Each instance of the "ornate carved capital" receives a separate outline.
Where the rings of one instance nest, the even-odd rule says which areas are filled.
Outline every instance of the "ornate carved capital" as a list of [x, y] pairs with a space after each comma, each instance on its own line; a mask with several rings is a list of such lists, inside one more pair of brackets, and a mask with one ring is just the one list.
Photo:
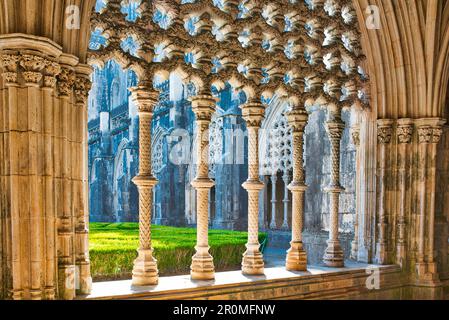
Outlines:
[[215, 111], [215, 107], [217, 100], [217, 99], [211, 96], [207, 95], [204, 95], [200, 96], [196, 96], [191, 98], [192, 104], [192, 110], [194, 113], [196, 117], [196, 121], [212, 122], [211, 121], [212, 116]]
[[61, 71], [58, 75], [57, 78], [57, 82], [59, 93], [61, 96], [68, 97], [72, 92], [76, 77], [74, 71], [68, 68], [62, 67]]
[[308, 120], [308, 114], [306, 110], [304, 109], [297, 109], [295, 108], [285, 114], [288, 122], [292, 129], [293, 134], [294, 133], [303, 133], [307, 124]]
[[17, 83], [17, 72], [18, 64], [20, 57], [18, 54], [2, 54], [0, 57], [0, 65], [4, 71], [2, 75], [7, 85], [8, 84], [12, 84]]
[[257, 103], [248, 103], [243, 105], [242, 106], [242, 115], [244, 120], [246, 121], [247, 127], [253, 127], [260, 128], [261, 125], [264, 118], [264, 108], [263, 104]]
[[411, 119], [400, 119], [398, 120], [397, 135], [397, 139], [399, 144], [406, 144], [411, 143], [413, 135], [414, 127]]
[[77, 77], [75, 81], [75, 86], [74, 84], [75, 92], [76, 103], [86, 104], [89, 92], [92, 86], [91, 82], [88, 78], [84, 77]]
[[27, 54], [23, 54], [20, 59], [20, 65], [24, 68], [23, 77], [26, 84], [37, 85], [41, 80], [43, 76], [41, 72], [46, 65], [46, 61], [43, 57]]
[[378, 123], [377, 133], [378, 139], [378, 144], [390, 144], [393, 133], [393, 120], [387, 119], [379, 119], [377, 123]]
[[56, 77], [60, 74], [61, 70], [61, 66], [57, 63], [52, 61], [47, 61], [44, 70], [44, 87], [49, 88], [55, 88], [57, 80]]
[[432, 130], [432, 143], [434, 143], [436, 144], [440, 142], [443, 132], [443, 128], [441, 127], [433, 127]]
[[427, 127], [419, 127], [418, 130], [418, 139], [419, 143], [430, 143], [432, 140], [432, 128], [425, 126]]
[[159, 99], [159, 92], [155, 90], [145, 86], [137, 86], [139, 87], [130, 88], [131, 96], [134, 102], [137, 106], [140, 113], [147, 113], [152, 115], [153, 110]]
[[447, 120], [439, 118], [424, 118], [416, 120], [416, 124], [418, 133], [418, 140], [420, 144], [429, 143], [437, 144], [440, 140], [443, 133], [443, 126]]

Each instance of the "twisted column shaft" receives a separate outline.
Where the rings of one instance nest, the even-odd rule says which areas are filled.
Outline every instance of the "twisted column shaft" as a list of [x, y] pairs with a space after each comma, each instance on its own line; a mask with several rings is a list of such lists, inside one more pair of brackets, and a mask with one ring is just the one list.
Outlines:
[[303, 159], [304, 153], [304, 133], [308, 118], [307, 112], [303, 109], [294, 109], [286, 115], [289, 123], [292, 128], [293, 168], [293, 179], [291, 183], [288, 187], [292, 194], [292, 240], [290, 244], [290, 248], [287, 253], [286, 266], [287, 270], [296, 271], [307, 271], [307, 255], [304, 248], [302, 236], [304, 208], [304, 195], [307, 188], [305, 184], [305, 176]]
[[151, 164], [151, 126], [153, 109], [157, 102], [159, 94], [148, 87], [138, 87], [132, 89], [132, 97], [139, 110], [139, 175], [133, 179], [139, 191], [139, 243], [138, 256], [134, 263], [132, 284], [137, 286], [154, 285], [158, 283], [158, 276], [157, 261], [153, 256], [153, 250], [151, 240], [151, 226], [153, 194], [153, 189], [157, 182], [156, 178], [153, 178]]
[[262, 104], [256, 103], [249, 103], [242, 106], [243, 116], [247, 124], [248, 132], [248, 157], [249, 165], [248, 180], [242, 185], [248, 191], [248, 241], [246, 245], [247, 249], [244, 254], [242, 264], [242, 271], [244, 274], [255, 275], [264, 273], [264, 263], [262, 254], [260, 251], [259, 234], [259, 194], [265, 185], [259, 180], [259, 131], [263, 118], [264, 108]]
[[326, 130], [330, 140], [331, 146], [331, 185], [324, 190], [329, 194], [330, 200], [329, 236], [328, 245], [323, 258], [325, 264], [330, 267], [342, 267], [344, 264], [344, 258], [338, 235], [339, 225], [339, 201], [340, 193], [344, 190], [340, 184], [340, 148], [341, 140], [345, 125], [341, 119], [339, 111], [335, 110], [329, 110], [330, 118], [326, 123]]
[[197, 155], [197, 176], [191, 185], [196, 189], [197, 207], [197, 237], [196, 254], [192, 257], [191, 274], [192, 280], [210, 280], [214, 279], [215, 275], [213, 259], [209, 252], [208, 236], [209, 220], [209, 192], [215, 183], [209, 177], [209, 167], [208, 163], [209, 151], [209, 135], [207, 134], [211, 121], [212, 115], [215, 111], [216, 99], [209, 95], [201, 95], [192, 98], [192, 109], [195, 114], [197, 129], [196, 133]]

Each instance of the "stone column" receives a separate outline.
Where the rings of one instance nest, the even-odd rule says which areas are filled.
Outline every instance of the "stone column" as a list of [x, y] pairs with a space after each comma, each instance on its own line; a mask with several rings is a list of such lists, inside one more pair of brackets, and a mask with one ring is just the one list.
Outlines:
[[326, 123], [326, 129], [331, 145], [331, 181], [329, 186], [324, 190], [329, 194], [330, 200], [330, 209], [329, 226], [330, 230], [329, 235], [328, 246], [323, 257], [325, 265], [332, 267], [344, 267], [344, 257], [339, 238], [339, 203], [340, 193], [344, 190], [340, 183], [340, 148], [342, 136], [345, 126], [344, 122], [342, 121], [340, 111], [334, 106], [329, 108], [328, 119]]
[[378, 139], [377, 174], [378, 178], [377, 189], [377, 199], [378, 204], [377, 208], [378, 216], [378, 225], [377, 223], [378, 234], [376, 248], [376, 253], [378, 264], [387, 264], [389, 255], [388, 253], [389, 249], [388, 244], [388, 229], [389, 223], [387, 210], [389, 210], [388, 199], [387, 180], [387, 166], [389, 166], [389, 146], [391, 143], [393, 131], [393, 120], [387, 119], [380, 119], [376, 122], [378, 123], [377, 133]]
[[62, 68], [57, 81], [59, 96], [59, 102], [55, 107], [55, 134], [56, 140], [55, 153], [59, 154], [60, 160], [55, 169], [55, 190], [62, 196], [56, 199], [56, 207], [58, 222], [58, 286], [61, 297], [66, 300], [72, 300], [76, 295], [76, 278], [75, 255], [74, 245], [75, 241], [74, 222], [72, 208], [72, 203], [74, 199], [72, 191], [72, 153], [74, 150], [72, 147], [72, 140], [73, 102], [73, 89], [76, 77], [74, 70], [75, 61], [73, 56], [63, 55], [60, 60]]
[[416, 265], [417, 279], [420, 283], [425, 283], [434, 285], [439, 283], [437, 266], [435, 258], [435, 233], [435, 199], [436, 177], [436, 157], [437, 145], [441, 138], [443, 131], [442, 127], [446, 120], [435, 118], [416, 119], [416, 125], [418, 129], [418, 182], [417, 186], [418, 208], [419, 216], [417, 240], [418, 244], [418, 248]]
[[259, 103], [247, 103], [242, 106], [242, 115], [247, 124], [248, 136], [248, 180], [243, 184], [243, 188], [248, 191], [248, 241], [246, 245], [247, 249], [243, 256], [242, 269], [243, 274], [254, 275], [264, 274], [264, 264], [263, 257], [260, 251], [259, 234], [259, 197], [260, 191], [264, 188], [264, 184], [259, 180], [259, 131], [264, 115], [264, 106]]
[[79, 200], [79, 209], [75, 218], [75, 236], [76, 266], [78, 270], [78, 284], [77, 289], [79, 294], [86, 295], [91, 292], [92, 280], [90, 273], [90, 265], [88, 241], [89, 205], [88, 180], [88, 107], [87, 103], [88, 96], [91, 86], [90, 75], [92, 71], [91, 67], [87, 65], [78, 65], [76, 69], [75, 95], [76, 103], [76, 120], [78, 124], [77, 133], [76, 159], [78, 168], [77, 172], [77, 188], [76, 192]]
[[45, 206], [46, 215], [45, 220], [45, 227], [47, 235], [46, 239], [45, 248], [47, 255], [46, 263], [47, 267], [45, 278], [45, 282], [44, 299], [53, 301], [56, 297], [56, 276], [54, 271], [57, 267], [56, 239], [55, 238], [56, 230], [55, 226], [56, 216], [55, 204], [53, 200], [54, 186], [55, 188], [53, 159], [54, 147], [54, 120], [53, 115], [54, 109], [53, 100], [56, 93], [56, 77], [61, 71], [61, 66], [57, 63], [53, 61], [48, 61], [44, 69], [43, 96], [43, 114], [44, 150], [45, 154], [44, 167], [44, 186]]
[[304, 216], [304, 198], [307, 187], [305, 184], [304, 160], [304, 135], [305, 129], [308, 119], [308, 113], [303, 109], [294, 109], [286, 114], [286, 116], [289, 124], [292, 128], [293, 169], [293, 179], [291, 183], [288, 187], [292, 194], [292, 239], [290, 248], [287, 253], [286, 266], [287, 270], [294, 271], [307, 271], [307, 255], [304, 247], [302, 235]]
[[133, 286], [141, 286], [156, 285], [158, 282], [158, 274], [157, 261], [153, 256], [153, 250], [151, 240], [151, 227], [153, 204], [153, 190], [158, 180], [152, 175], [151, 144], [151, 125], [153, 114], [153, 109], [157, 102], [160, 94], [149, 86], [139, 86], [131, 89], [132, 99], [138, 108], [139, 118], [139, 174], [133, 180], [139, 191], [139, 241], [138, 256], [134, 263], [132, 282]]
[[[359, 215], [360, 213], [359, 202], [357, 198], [356, 203], [356, 209], [354, 225], [354, 239], [351, 245], [351, 259], [358, 260], [359, 235]], [[353, 126], [351, 130], [352, 138], [353, 143], [356, 149], [356, 168], [359, 168], [360, 164], [359, 158], [360, 146], [360, 127], [359, 125]], [[358, 193], [359, 188], [358, 187], [360, 179], [359, 174], [356, 174], [357, 197], [361, 196]]]
[[192, 98], [192, 109], [196, 117], [196, 121], [197, 169], [197, 174], [192, 184], [196, 191], [197, 225], [197, 237], [196, 254], [192, 257], [191, 274], [192, 280], [211, 280], [215, 278], [215, 271], [213, 259], [209, 252], [208, 233], [209, 221], [209, 191], [214, 186], [214, 182], [209, 178], [209, 138], [208, 131], [212, 116], [215, 110], [216, 99], [209, 95], [200, 95]]
[[283, 209], [283, 222], [282, 229], [285, 230], [289, 230], [288, 216], [289, 202], [290, 202], [289, 197], [289, 191], [288, 186], [290, 182], [290, 177], [288, 171], [285, 171], [283, 177], [282, 177], [284, 185], [284, 190]]
[[83, 192], [87, 186], [87, 171], [83, 169], [83, 163], [87, 163], [87, 152], [82, 153], [82, 145], [88, 133], [83, 131], [87, 125], [87, 120], [82, 118], [86, 107], [87, 91], [82, 90], [82, 84], [76, 85], [77, 73], [85, 86], [91, 68], [80, 64], [77, 57], [64, 53], [59, 45], [46, 38], [22, 34], [0, 34], [0, 64], [2, 79], [0, 86], [0, 158], [5, 162], [0, 168], [0, 178], [2, 194], [0, 205], [6, 259], [6, 264], [1, 276], [9, 299], [74, 299], [77, 288], [79, 293], [88, 293], [90, 282], [86, 226], [87, 220], [87, 209], [83, 204], [85, 198]]
[[407, 234], [406, 230], [408, 217], [410, 208], [410, 180], [409, 176], [410, 164], [410, 145], [412, 141], [414, 127], [412, 119], [399, 119], [396, 131], [397, 132], [398, 154], [397, 158], [398, 174], [398, 196], [399, 200], [397, 206], [397, 210], [398, 214], [397, 219], [397, 231], [396, 254], [396, 263], [401, 266], [404, 267], [407, 262], [407, 254], [406, 250], [407, 246]]
[[269, 226], [271, 230], [277, 230], [276, 215], [277, 207], [276, 209], [277, 203], [277, 196], [276, 192], [277, 178], [277, 172], [271, 175], [271, 186], [272, 184], [271, 193], [271, 219], [270, 226]]

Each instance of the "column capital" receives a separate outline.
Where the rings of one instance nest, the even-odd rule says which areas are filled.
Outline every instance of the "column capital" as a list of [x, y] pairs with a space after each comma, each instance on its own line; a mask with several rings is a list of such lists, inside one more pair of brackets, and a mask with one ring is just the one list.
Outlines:
[[413, 135], [414, 129], [413, 119], [407, 118], [401, 118], [403, 119], [398, 119], [397, 124], [397, 130], [396, 128], [398, 143], [401, 144], [407, 144], [411, 143]]
[[73, 87], [75, 83], [76, 77], [74, 70], [70, 68], [63, 66], [60, 73], [58, 74], [57, 79], [57, 84], [60, 96], [67, 97], [72, 93]]
[[18, 79], [18, 64], [20, 59], [20, 55], [17, 53], [2, 53], [0, 56], [0, 66], [3, 70], [4, 71], [2, 75], [7, 85], [8, 84], [13, 84], [17, 83]]
[[261, 103], [246, 103], [241, 106], [242, 110], [242, 116], [245, 121], [246, 121], [247, 127], [249, 127], [260, 128], [264, 117], [265, 106]]
[[74, 87], [75, 89], [75, 94], [76, 102], [78, 103], [85, 104], [87, 101], [89, 92], [91, 89], [92, 85], [90, 79], [83, 77], [77, 77], [75, 81]]
[[287, 120], [290, 126], [292, 127], [293, 133], [299, 133], [304, 132], [306, 126], [308, 121], [308, 114], [306, 110], [301, 108], [293, 108], [293, 109], [287, 112], [286, 115]]
[[43, 76], [41, 72], [46, 65], [47, 61], [43, 57], [31, 54], [22, 54], [20, 58], [20, 66], [25, 70], [22, 74], [26, 85], [38, 86]]
[[443, 126], [446, 122], [446, 120], [441, 118], [424, 118], [415, 120], [415, 123], [417, 127], [418, 135], [418, 142], [421, 144], [428, 144], [430, 143], [435, 144], [439, 143], [440, 140], [443, 133]]
[[138, 86], [128, 89], [131, 93], [131, 97], [134, 102], [137, 106], [140, 113], [148, 113], [152, 114], [154, 107], [158, 103], [160, 92], [147, 86]]
[[44, 75], [44, 88], [51, 88], [51, 89], [55, 88], [57, 81], [57, 76], [60, 74], [61, 70], [61, 65], [58, 63], [53, 61], [47, 60], [43, 71]]
[[390, 119], [378, 119], [377, 122], [377, 126], [378, 144], [390, 144], [393, 132], [393, 128], [394, 120]]
[[189, 99], [192, 103], [192, 110], [196, 117], [196, 122], [211, 122], [212, 116], [215, 112], [215, 107], [218, 99], [210, 95], [198, 95], [192, 97]]

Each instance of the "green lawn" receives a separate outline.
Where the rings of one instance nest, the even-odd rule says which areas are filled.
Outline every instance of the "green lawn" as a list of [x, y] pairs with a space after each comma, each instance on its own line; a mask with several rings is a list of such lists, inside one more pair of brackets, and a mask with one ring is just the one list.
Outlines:
[[[138, 223], [90, 223], [90, 254], [92, 275], [94, 280], [105, 280], [122, 279], [131, 277], [133, 262], [137, 255], [138, 239]], [[152, 229], [152, 238], [155, 256], [158, 261], [159, 275], [188, 274], [191, 258], [195, 252], [194, 247], [196, 243], [196, 228], [178, 228], [154, 225]], [[239, 268], [247, 239], [247, 233], [222, 230], [210, 230], [209, 240], [216, 270], [227, 270], [233, 268]], [[260, 234], [260, 242], [265, 244], [266, 234]]]

